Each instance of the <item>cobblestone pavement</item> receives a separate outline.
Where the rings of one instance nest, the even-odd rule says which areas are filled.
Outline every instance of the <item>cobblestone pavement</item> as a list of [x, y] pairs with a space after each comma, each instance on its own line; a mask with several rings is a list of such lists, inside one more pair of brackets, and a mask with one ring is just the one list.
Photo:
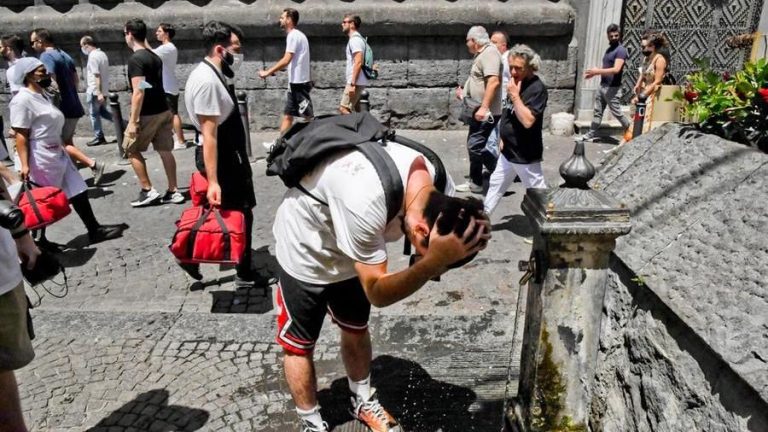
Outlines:
[[[55, 285], [27, 291], [32, 301], [41, 303], [34, 311], [36, 360], [17, 374], [28, 426], [35, 431], [174, 431], [179, 430], [286, 431], [299, 430], [290, 396], [282, 377], [281, 351], [274, 341], [274, 286], [262, 286], [249, 291], [233, 289], [233, 269], [204, 266], [205, 280], [195, 283], [176, 267], [167, 247], [183, 205], [164, 205], [134, 210], [129, 204], [138, 189], [130, 166], [116, 164], [114, 144], [84, 150], [111, 165], [102, 186], [88, 190], [98, 219], [103, 223], [127, 222], [130, 226], [122, 239], [86, 247], [85, 231], [77, 216], [71, 216], [47, 230], [50, 240], [70, 246], [61, 256], [67, 268], [70, 288], [65, 298]], [[493, 243], [470, 266], [448, 274], [397, 305], [373, 311], [371, 325], [374, 348], [373, 380], [383, 402], [401, 421], [406, 431], [499, 431], [508, 373], [512, 378], [509, 389], [515, 392], [517, 359], [508, 370], [520, 274], [516, 261], [527, 258], [530, 247], [522, 240], [531, 230], [520, 210], [523, 188], [517, 182], [495, 213]], [[339, 353], [337, 332], [328, 321], [316, 351], [322, 415], [336, 431], [365, 430], [349, 416], [349, 395]], [[264, 278], [274, 275], [276, 267], [271, 230], [272, 216], [285, 188], [277, 179], [265, 177], [262, 157], [253, 164], [258, 203], [254, 233], [254, 262]], [[466, 170], [465, 132], [415, 131], [403, 134], [431, 145], [442, 157], [458, 184]], [[557, 168], [574, 147], [568, 138], [547, 137], [545, 172], [551, 184], [558, 184]], [[181, 185], [186, 185], [193, 166], [193, 150], [176, 151]], [[149, 172], [160, 192], [167, 185], [157, 155], [149, 154]], [[588, 155], [596, 162], [612, 145], [588, 144]], [[274, 139], [275, 134], [254, 134], [254, 154], [264, 155], [260, 143]], [[391, 246], [392, 267], [408, 265], [397, 244]]]

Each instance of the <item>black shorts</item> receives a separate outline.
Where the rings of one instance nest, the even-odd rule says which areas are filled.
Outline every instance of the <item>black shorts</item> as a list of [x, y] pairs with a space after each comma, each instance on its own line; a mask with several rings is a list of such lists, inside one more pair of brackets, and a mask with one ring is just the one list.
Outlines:
[[173, 94], [165, 93], [166, 100], [170, 110], [173, 115], [178, 115], [178, 110], [179, 96], [178, 94], [174, 95]]
[[300, 84], [289, 84], [289, 89], [286, 93], [286, 101], [284, 109], [284, 114], [301, 117], [313, 117], [313, 108], [310, 93], [312, 87], [312, 83], [302, 83]]
[[333, 322], [346, 331], [359, 333], [367, 331], [371, 307], [358, 277], [326, 285], [309, 284], [298, 280], [281, 270], [279, 279], [277, 297], [277, 341], [285, 350], [298, 355], [309, 355], [313, 350], [320, 333], [326, 312], [330, 313]]

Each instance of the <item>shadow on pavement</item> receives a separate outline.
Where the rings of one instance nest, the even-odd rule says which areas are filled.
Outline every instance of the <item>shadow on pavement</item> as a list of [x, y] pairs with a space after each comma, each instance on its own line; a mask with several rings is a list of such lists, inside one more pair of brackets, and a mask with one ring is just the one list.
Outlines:
[[[418, 363], [409, 360], [383, 355], [373, 360], [371, 377], [381, 403], [400, 423], [404, 431], [433, 432], [459, 432], [500, 430], [503, 407], [503, 401], [478, 402], [476, 394], [471, 389], [436, 380]], [[334, 381], [329, 389], [324, 389], [317, 394], [324, 419], [335, 432], [364, 430], [350, 414], [351, 407], [349, 386], [346, 377]]]
[[[123, 176], [126, 172], [126, 170], [120, 169], [108, 172], [105, 172], [98, 186], [100, 188], [107, 186], [113, 186], [115, 182]], [[97, 186], [93, 184], [93, 178], [86, 179], [86, 184], [92, 188]], [[94, 199], [94, 196], [91, 196], [91, 190], [89, 190], [89, 197]]]
[[[211, 313], [229, 313], [262, 314], [269, 312], [273, 309], [272, 296], [272, 287], [276, 282], [276, 273], [277, 262], [274, 256], [270, 254], [268, 246], [263, 246], [258, 249], [252, 251], [251, 267], [255, 273], [255, 282], [253, 288], [236, 288], [235, 291], [225, 290], [211, 291], [213, 298]], [[234, 274], [212, 281], [195, 283], [190, 289], [195, 290], [204, 289], [209, 286], [217, 285], [234, 280]], [[233, 267], [222, 266], [220, 270], [228, 270]]]
[[516, 235], [523, 237], [529, 237], [533, 235], [533, 230], [528, 219], [525, 215], [518, 214], [514, 215], [503, 216], [501, 223], [492, 225], [492, 231], [497, 231], [506, 230], [511, 232]]
[[88, 431], [92, 432], [113, 431], [123, 431], [134, 430], [164, 432], [177, 431], [195, 431], [203, 427], [209, 419], [209, 413], [205, 410], [175, 405], [168, 405], [169, 392], [164, 389], [155, 389], [141, 394], [109, 415]]

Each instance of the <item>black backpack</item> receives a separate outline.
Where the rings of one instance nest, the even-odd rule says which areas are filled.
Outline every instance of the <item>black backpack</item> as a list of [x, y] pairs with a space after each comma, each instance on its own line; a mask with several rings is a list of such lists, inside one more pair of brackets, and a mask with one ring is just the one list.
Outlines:
[[444, 191], [447, 183], [447, 175], [444, 165], [436, 153], [426, 146], [404, 137], [398, 136], [375, 119], [370, 113], [363, 112], [344, 115], [333, 115], [317, 118], [311, 122], [294, 124], [273, 146], [267, 158], [267, 176], [279, 176], [287, 187], [295, 187], [327, 207], [327, 203], [312, 195], [300, 185], [301, 179], [327, 157], [342, 150], [355, 149], [363, 153], [373, 165], [382, 183], [386, 199], [388, 223], [396, 217], [402, 205], [404, 190], [400, 175], [394, 162], [383, 148], [391, 141], [413, 149], [424, 155], [433, 165], [435, 169], [434, 183], [437, 190]]

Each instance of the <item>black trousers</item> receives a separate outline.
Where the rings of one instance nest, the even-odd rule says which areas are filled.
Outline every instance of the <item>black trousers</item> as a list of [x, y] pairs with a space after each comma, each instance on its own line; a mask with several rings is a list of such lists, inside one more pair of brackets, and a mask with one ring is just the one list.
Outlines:
[[469, 173], [472, 183], [479, 185], [483, 185], [483, 176], [482, 178], [483, 165], [491, 173], [494, 171], [497, 160], [494, 154], [487, 150], [486, 145], [489, 137], [499, 120], [495, 117], [493, 122], [479, 122], [474, 119], [470, 122], [467, 140], [467, 147], [470, 166]]
[[252, 268], [252, 238], [254, 218], [253, 213], [253, 208], [246, 208], [242, 210], [245, 216], [246, 241], [244, 254], [241, 260], [236, 267], [236, 273], [238, 277], [247, 280], [252, 280], [254, 276]]

